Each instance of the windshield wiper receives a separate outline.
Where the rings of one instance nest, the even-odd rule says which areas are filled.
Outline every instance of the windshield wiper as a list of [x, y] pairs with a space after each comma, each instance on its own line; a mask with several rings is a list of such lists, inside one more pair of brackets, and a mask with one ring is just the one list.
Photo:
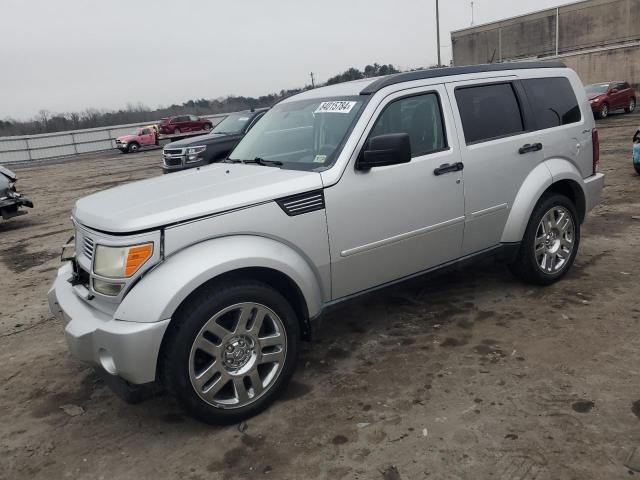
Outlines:
[[255, 159], [251, 160], [243, 160], [242, 163], [247, 164], [257, 164], [263, 166], [282, 166], [283, 164], [282, 162], [274, 160], [266, 160], [260, 157], [256, 157]]
[[232, 163], [236, 164], [239, 163], [243, 163], [242, 160], [227, 158], [222, 161], [225, 163]]

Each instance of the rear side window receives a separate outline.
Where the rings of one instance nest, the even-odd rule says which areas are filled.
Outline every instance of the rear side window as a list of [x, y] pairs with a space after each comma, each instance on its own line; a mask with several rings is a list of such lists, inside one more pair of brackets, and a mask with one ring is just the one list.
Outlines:
[[447, 148], [445, 132], [443, 127], [442, 114], [438, 96], [434, 93], [426, 94], [403, 98], [390, 103], [378, 118], [374, 127], [370, 133], [370, 137], [386, 134], [399, 133], [405, 133], [409, 134], [411, 146], [412, 158], [440, 151]]
[[471, 144], [517, 134], [524, 131], [523, 117], [515, 91], [511, 83], [503, 83], [459, 88], [455, 90], [456, 99], [462, 122], [466, 143]]
[[522, 82], [532, 108], [536, 119], [537, 129], [544, 129], [579, 122], [581, 119], [581, 112], [574, 92], [568, 79], [563, 77], [557, 78], [544, 78], [523, 80]]

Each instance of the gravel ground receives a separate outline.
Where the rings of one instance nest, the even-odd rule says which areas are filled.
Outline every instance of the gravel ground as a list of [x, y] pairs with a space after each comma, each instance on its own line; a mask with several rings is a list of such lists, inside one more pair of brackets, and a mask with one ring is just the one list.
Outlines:
[[36, 207], [26, 215], [0, 224], [0, 478], [15, 479], [64, 478], [111, 479], [132, 478], [231, 479], [239, 478], [314, 479], [617, 479], [631, 476], [624, 460], [640, 443], [640, 390], [638, 386], [640, 301], [640, 219], [640, 180], [630, 164], [631, 139], [640, 115], [618, 115], [601, 122], [602, 168], [608, 177], [603, 202], [588, 217], [575, 266], [565, 280], [551, 287], [537, 288], [517, 283], [504, 267], [490, 261], [436, 277], [420, 279], [362, 298], [326, 316], [314, 343], [305, 346], [301, 364], [285, 397], [263, 414], [241, 425], [222, 428], [206, 426], [184, 416], [168, 396], [160, 394], [140, 405], [129, 405], [116, 398], [91, 369], [68, 356], [60, 325], [49, 313], [45, 295], [58, 267], [61, 244], [71, 235], [69, 213], [76, 198], [119, 184], [161, 174], [158, 150], [129, 155], [109, 153], [73, 161], [12, 167], [20, 177], [18, 188], [33, 199]]

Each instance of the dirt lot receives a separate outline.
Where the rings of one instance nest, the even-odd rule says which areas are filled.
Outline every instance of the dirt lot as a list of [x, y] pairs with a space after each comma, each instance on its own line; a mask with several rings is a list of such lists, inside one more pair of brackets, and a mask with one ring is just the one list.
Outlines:
[[265, 413], [243, 425], [222, 428], [208, 427], [185, 417], [168, 396], [160, 395], [138, 406], [123, 404], [91, 370], [68, 356], [60, 324], [49, 315], [45, 296], [59, 263], [60, 246], [71, 234], [69, 215], [75, 198], [118, 184], [161, 174], [158, 151], [128, 156], [113, 154], [60, 163], [16, 167], [20, 189], [31, 196], [36, 206], [28, 215], [0, 224], [0, 479], [69, 478], [113, 479], [128, 478], [232, 479], [236, 478], [315, 479], [606, 479], [627, 478], [632, 474], [623, 464], [628, 454], [640, 445], [640, 280], [640, 220], [640, 182], [629, 161], [630, 140], [640, 117], [618, 115], [600, 123], [603, 169], [608, 176], [604, 202], [588, 217], [575, 267], [564, 281], [549, 288], [535, 288], [517, 283], [503, 266], [489, 262], [435, 278], [418, 280], [360, 300], [328, 315], [314, 344], [306, 346], [301, 365], [286, 396]]

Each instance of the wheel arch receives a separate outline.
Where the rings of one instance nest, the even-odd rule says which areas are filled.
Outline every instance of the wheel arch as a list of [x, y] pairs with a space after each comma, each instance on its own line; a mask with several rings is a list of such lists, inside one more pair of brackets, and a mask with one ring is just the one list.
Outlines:
[[302, 331], [309, 334], [309, 320], [320, 313], [324, 297], [319, 281], [313, 269], [301, 254], [281, 242], [268, 238], [244, 235], [211, 239], [186, 248], [172, 255], [144, 276], [125, 297], [115, 313], [115, 317], [121, 320], [137, 322], [153, 322], [173, 318], [177, 310], [203, 288], [208, 288], [229, 277], [240, 277], [260, 281], [276, 289], [290, 302], [300, 319]]
[[202, 284], [194, 289], [177, 307], [173, 315], [174, 316], [194, 298], [204, 290], [215, 287], [219, 283], [229, 280], [255, 280], [265, 284], [275, 289], [290, 303], [298, 318], [303, 339], [309, 340], [311, 336], [310, 319], [307, 303], [303, 294], [300, 288], [292, 278], [280, 271], [269, 267], [243, 267], [220, 274], [206, 281]]
[[575, 204], [579, 217], [579, 223], [583, 222], [586, 216], [586, 198], [582, 186], [582, 177], [576, 167], [566, 159], [550, 159], [540, 164], [533, 169], [520, 187], [510, 211], [501, 239], [501, 243], [516, 243], [521, 241], [534, 208], [544, 194], [548, 192], [555, 192], [566, 196]]

